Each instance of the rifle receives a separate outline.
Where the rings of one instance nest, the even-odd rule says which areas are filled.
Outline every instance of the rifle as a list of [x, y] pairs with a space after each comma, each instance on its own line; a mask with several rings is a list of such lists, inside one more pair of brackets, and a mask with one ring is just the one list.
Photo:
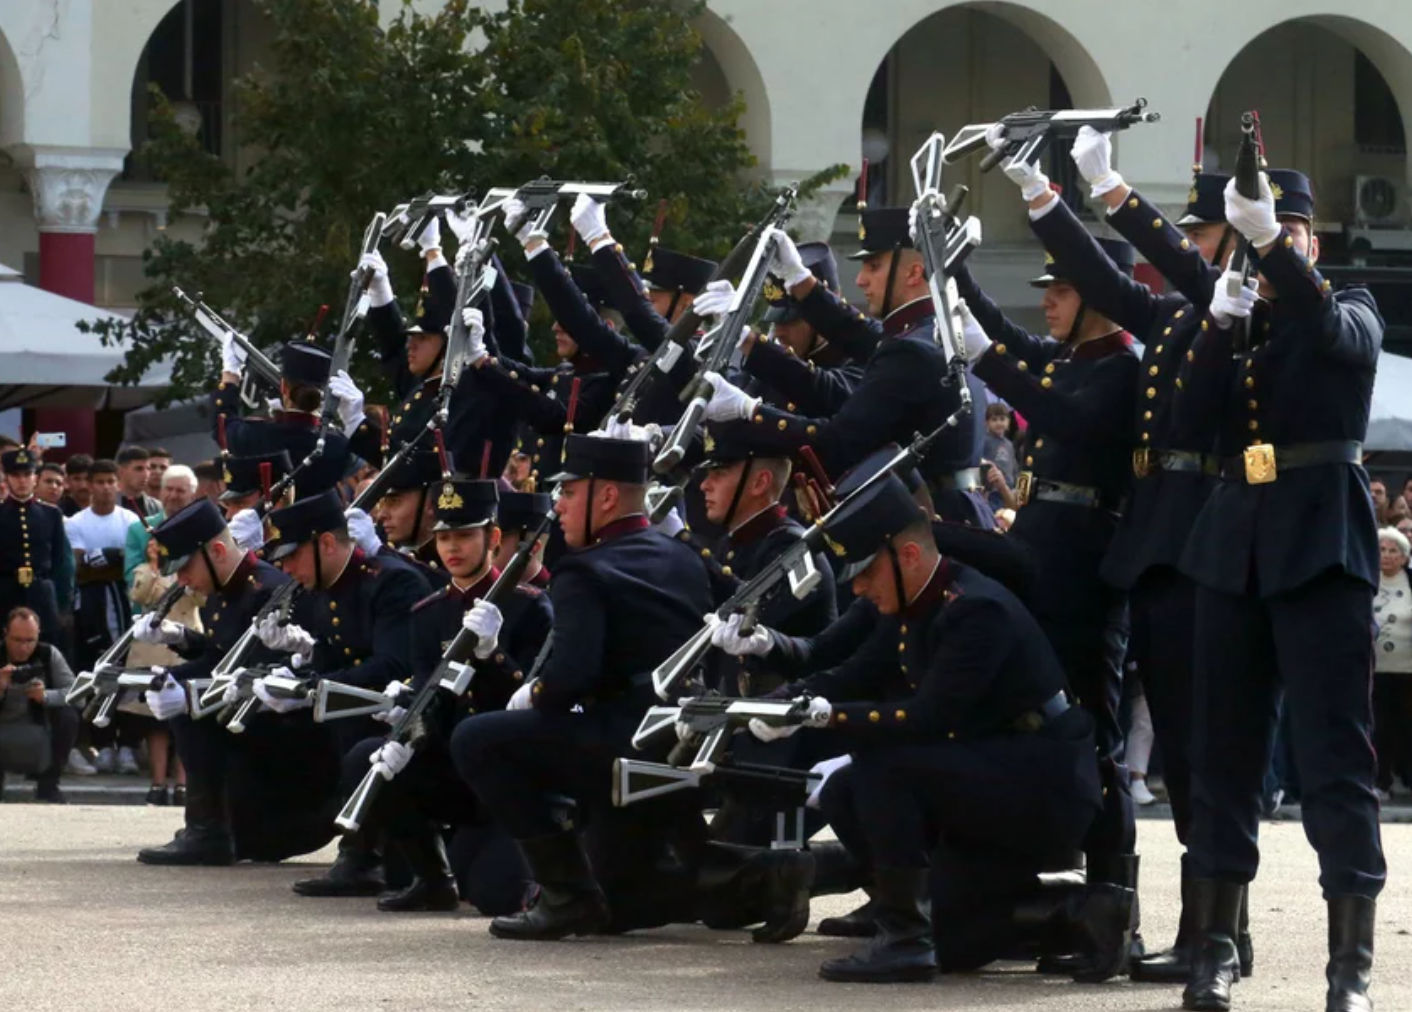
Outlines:
[[[988, 172], [1006, 158], [1012, 158], [1029, 165], [1034, 165], [1052, 140], [1073, 138], [1085, 124], [1100, 132], [1110, 132], [1127, 128], [1135, 124], [1157, 122], [1161, 114], [1146, 111], [1146, 98], [1139, 98], [1128, 107], [1104, 109], [1039, 110], [1032, 107], [1003, 117], [999, 122], [1003, 129], [1003, 145], [987, 154], [980, 164], [981, 172]], [[944, 150], [944, 161], [949, 164], [969, 153], [987, 146], [986, 136], [994, 123], [981, 123], [962, 127]]]
[[635, 178], [630, 174], [623, 182], [586, 182], [553, 180], [544, 176], [516, 188], [498, 187], [489, 189], [478, 211], [482, 214], [489, 214], [497, 210], [510, 199], [518, 199], [527, 210], [527, 219], [538, 230], [545, 230], [560, 201], [576, 199], [580, 194], [586, 194], [600, 203], [645, 199], [648, 191], [634, 187]]
[[[763, 289], [774, 261], [777, 239], [767, 230], [758, 240], [728, 309], [712, 332], [702, 339], [697, 351], [699, 364], [695, 374], [680, 393], [680, 400], [688, 405], [668, 436], [653, 463], [653, 470], [660, 475], [672, 471], [683, 459], [701, 421], [712, 392], [711, 384], [706, 378], [707, 373], [722, 374], [737, 349], [740, 334], [746, 326]], [[780, 191], [770, 217], [771, 226], [780, 227], [788, 220], [799, 187], [791, 184]]]
[[[237, 682], [245, 660], [258, 641], [257, 627], [267, 615], [277, 614], [286, 620], [300, 587], [297, 581], [291, 580], [276, 588], [255, 615], [246, 629], [211, 671], [210, 683], [198, 696], [189, 692], [191, 717], [197, 719], [223, 707], [226, 688]], [[246, 716], [252, 707], [245, 705], [255, 701], [251, 698], [238, 704], [247, 708], [239, 716]]]
[[313, 690], [312, 680], [299, 677], [273, 674], [277, 665], [238, 668], [231, 677], [231, 683], [237, 687], [239, 702], [222, 708], [216, 719], [232, 734], [241, 734], [246, 728], [248, 719], [260, 701], [254, 696], [253, 688], [256, 681], [263, 679], [267, 691], [274, 696], [286, 699], [306, 699]]
[[[438, 218], [448, 211], [464, 213], [476, 191], [472, 189], [460, 194], [440, 194], [430, 191], [403, 204], [397, 205], [380, 230], [379, 239], [395, 240], [403, 250], [411, 250], [434, 218]], [[368, 237], [365, 232], [365, 244]]]
[[[477, 642], [475, 634], [462, 627], [445, 650], [437, 667], [415, 693], [402, 715], [389, 731], [386, 739], [414, 747], [424, 734], [424, 718], [437, 701], [439, 692], [445, 690], [457, 699], [469, 690], [475, 674], [472, 658]], [[507, 598], [515, 591], [526, 571], [537, 539], [548, 530], [556, 516], [551, 509], [539, 522], [535, 529], [521, 540], [514, 555], [482, 599], [502, 609]], [[381, 772], [371, 767], [334, 821], [348, 833], [357, 832], [386, 780]]]
[[[109, 722], [112, 710], [121, 700], [121, 696], [128, 688], [137, 688], [137, 684], [121, 685], [110, 676], [121, 670], [120, 663], [125, 657], [132, 643], [136, 626], [146, 616], [139, 616], [104, 652], [95, 662], [92, 671], [80, 672], [66, 694], [65, 701], [68, 705], [77, 705], [92, 697], [99, 704], [93, 712], [84, 714], [98, 726], [103, 728]], [[187, 590], [181, 583], [175, 583], [161, 596], [151, 613], [161, 622]], [[158, 684], [151, 688], [159, 688], [162, 680], [158, 678]]]
[[[365, 318], [370, 305], [369, 290], [374, 274], [371, 268], [360, 267], [355, 270], [351, 279], [339, 330], [335, 338], [329, 376], [349, 371], [355, 340], [353, 331], [356, 324]], [[365, 230], [359, 256], [376, 251], [386, 223], [386, 215], [379, 211], [373, 217]], [[322, 423], [325, 427], [331, 424], [338, 414], [334, 399], [326, 394], [323, 407]]]
[[281, 373], [279, 367], [244, 335], [237, 330], [202, 301], [200, 292], [194, 299], [178, 286], [172, 288], [174, 295], [191, 310], [196, 323], [211, 336], [222, 343], [227, 337], [245, 352], [246, 359], [242, 375], [241, 398], [248, 407], [255, 408], [263, 406], [257, 390], [262, 385], [268, 388], [270, 396], [278, 396], [281, 383]]
[[787, 580], [794, 597], [802, 599], [823, 579], [813, 559], [830, 520], [889, 473], [910, 468], [925, 456], [933, 442], [946, 430], [957, 425], [969, 412], [968, 406], [961, 406], [929, 434], [917, 434], [914, 440], [814, 522], [798, 539], [737, 590], [735, 594], [708, 616], [701, 629], [652, 671], [652, 685], [659, 698], [669, 700], [674, 690], [709, 650], [713, 629], [736, 613], [744, 616], [741, 626], [744, 632], [753, 628], [764, 600]]
[[[1263, 142], [1258, 111], [1246, 111], [1241, 116], [1242, 137], [1233, 172], [1236, 192], [1249, 199], [1257, 199], [1259, 195], [1259, 175], [1265, 163]], [[1251, 242], [1242, 238], [1237, 244], [1227, 270], [1239, 272], [1240, 278], [1229, 278], [1227, 295], [1234, 298], [1246, 286], [1254, 271]], [[1233, 338], [1233, 348], [1237, 354], [1242, 354], [1250, 348], [1250, 316], [1236, 320]]]

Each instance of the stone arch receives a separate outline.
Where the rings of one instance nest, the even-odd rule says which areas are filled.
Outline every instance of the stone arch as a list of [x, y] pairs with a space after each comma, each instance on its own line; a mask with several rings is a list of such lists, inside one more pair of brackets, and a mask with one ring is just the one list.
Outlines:
[[23, 81], [18, 60], [4, 29], [0, 26], [0, 149], [19, 142], [24, 138], [25, 109], [25, 97]]
[[772, 166], [772, 139], [770, 102], [763, 75], [749, 47], [726, 18], [707, 8], [692, 23], [701, 36], [706, 49], [704, 73], [706, 77], [719, 75], [730, 94], [741, 93], [745, 103], [745, 110], [740, 122], [748, 143], [762, 168], [768, 171]]

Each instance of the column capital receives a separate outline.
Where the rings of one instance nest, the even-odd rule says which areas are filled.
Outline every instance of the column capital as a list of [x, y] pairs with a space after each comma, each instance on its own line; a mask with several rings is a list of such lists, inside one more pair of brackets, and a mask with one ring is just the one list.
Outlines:
[[125, 150], [115, 149], [20, 145], [13, 149], [16, 161], [23, 170], [34, 202], [34, 213], [40, 232], [92, 234], [96, 232], [105, 194], [110, 183], [122, 170]]
[[[808, 198], [798, 202], [790, 229], [802, 241], [830, 241], [840, 206], [854, 190], [850, 180], [846, 177], [827, 184], [816, 191]], [[771, 173], [777, 187], [806, 178], [810, 173], [802, 172], [792, 174], [778, 170]]]

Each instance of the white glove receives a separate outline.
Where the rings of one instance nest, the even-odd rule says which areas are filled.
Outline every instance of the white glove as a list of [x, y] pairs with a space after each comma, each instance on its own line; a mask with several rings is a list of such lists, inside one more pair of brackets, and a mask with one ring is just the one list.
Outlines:
[[491, 602], [479, 599], [463, 614], [462, 627], [477, 637], [474, 653], [477, 658], [483, 660], [491, 656], [497, 648], [499, 633], [503, 625], [503, 615], [498, 607]]
[[716, 626], [712, 633], [711, 641], [712, 645], [733, 656], [764, 656], [770, 652], [773, 641], [765, 627], [757, 625], [748, 636], [741, 636], [740, 631], [743, 616], [738, 613], [731, 615], [727, 621]]
[[221, 343], [221, 359], [223, 372], [234, 373], [241, 373], [246, 357], [246, 351], [238, 345], [228, 336], [224, 336]]
[[256, 633], [261, 642], [269, 649], [287, 653], [312, 655], [315, 640], [312, 635], [297, 624], [280, 624], [278, 615], [272, 613], [264, 616], [257, 625]]
[[[186, 713], [188, 701], [185, 690], [168, 674], [158, 690], [149, 690], [144, 693], [144, 700], [156, 719], [164, 721], [169, 720], [178, 715]], [[164, 669], [153, 667], [154, 674], [163, 673]]]
[[344, 512], [349, 533], [357, 545], [366, 555], [374, 555], [381, 549], [382, 543], [373, 520], [366, 512], [359, 508], [351, 507]]
[[772, 726], [758, 718], [752, 718], [748, 725], [750, 732], [759, 740], [769, 742], [789, 737], [798, 731], [800, 727], [826, 727], [832, 715], [832, 705], [822, 697], [812, 697], [809, 702], [806, 716], [802, 723], [779, 727]]
[[919, 235], [918, 220], [919, 214], [920, 202], [915, 202], [910, 206], [908, 218], [909, 224], [908, 231], [909, 237], [914, 246], [917, 244]]
[[798, 285], [813, 275], [805, 265], [794, 241], [783, 229], [772, 227], [764, 234], [768, 238], [773, 238], [775, 242], [774, 266], [788, 289]]
[[1236, 190], [1234, 177], [1229, 181], [1224, 192], [1226, 217], [1229, 223], [1257, 248], [1268, 246], [1278, 238], [1280, 227], [1275, 211], [1275, 200], [1267, 173], [1261, 172], [1259, 178], [1259, 197], [1253, 200], [1242, 196]]
[[774, 726], [758, 718], [751, 718], [748, 723], [748, 728], [751, 734], [759, 740], [766, 743], [784, 739], [796, 734], [803, 725], [799, 724], [793, 724], [782, 726]]
[[522, 201], [513, 197], [506, 200], [502, 206], [506, 229], [512, 233], [522, 246], [527, 246], [535, 240], [547, 240], [547, 233], [541, 229], [536, 229]]
[[406, 711], [405, 707], [396, 704], [404, 692], [411, 691], [409, 686], [402, 682], [394, 680], [388, 683], [382, 692], [393, 704], [391, 708], [385, 711], [373, 714], [372, 719], [389, 724], [394, 724], [400, 720]]
[[692, 304], [692, 310], [699, 316], [720, 316], [728, 312], [735, 295], [734, 285], [728, 280], [722, 279], [708, 283], [705, 289], [697, 295]]
[[604, 205], [585, 193], [580, 193], [570, 209], [570, 220], [575, 230], [591, 250], [599, 241], [609, 237]]
[[[311, 707], [315, 704], [312, 695], [299, 698], [283, 698], [271, 694], [265, 685], [265, 678], [255, 680], [252, 689], [254, 696], [269, 709], [277, 713], [284, 714]], [[272, 669], [271, 676], [289, 678], [294, 677], [294, 672], [285, 666]]]
[[244, 551], [256, 551], [264, 545], [264, 531], [262, 518], [251, 507], [237, 511], [228, 522], [228, 526], [238, 546]]
[[434, 250], [441, 251], [440, 215], [433, 215], [428, 222], [417, 239], [417, 243], [420, 253], [424, 255]]
[[809, 699], [808, 712], [804, 722], [807, 727], [826, 727], [832, 718], [833, 710], [831, 703], [826, 698], [815, 696]]
[[[1241, 272], [1227, 270], [1218, 280], [1208, 311], [1217, 326], [1223, 329], [1229, 327], [1235, 319], [1248, 318], [1257, 299], [1258, 279], [1254, 276], [1242, 282]], [[1238, 286], [1238, 295], [1230, 296], [1229, 291]]]
[[483, 313], [480, 309], [473, 307], [467, 307], [462, 310], [462, 320], [467, 332], [468, 350], [468, 356], [470, 363], [474, 364], [484, 358], [488, 354], [485, 343], [485, 330]]
[[415, 753], [409, 745], [394, 741], [388, 741], [371, 754], [369, 761], [376, 771], [386, 780], [390, 781], [408, 765]]
[[956, 307], [962, 321], [962, 329], [967, 363], [975, 363], [991, 346], [992, 342], [972, 313], [964, 300], [957, 300]]
[[351, 436], [365, 418], [364, 407], [364, 395], [346, 371], [340, 370], [329, 379], [329, 393], [338, 398], [338, 414], [345, 434]]
[[760, 398], [752, 397], [714, 372], [706, 372], [705, 378], [712, 388], [712, 393], [705, 409], [705, 418], [709, 421], [718, 421], [745, 420], [750, 418], [760, 403]]
[[1112, 145], [1109, 133], [1101, 133], [1090, 126], [1081, 127], [1071, 148], [1071, 155], [1079, 173], [1090, 185], [1090, 196], [1095, 199], [1125, 184], [1123, 177], [1112, 168]]
[[812, 766], [809, 772], [813, 774], [819, 774], [821, 778], [810, 792], [806, 800], [806, 807], [818, 809], [822, 790], [829, 777], [839, 770], [851, 764], [853, 756], [847, 754], [822, 761]]
[[685, 528], [685, 523], [678, 510], [674, 508], [667, 512], [663, 518], [654, 525], [654, 529], [670, 537], [674, 537]]
[[[458, 212], [454, 209], [449, 209], [444, 214], [446, 224], [458, 241], [464, 244], [471, 235], [475, 219], [474, 213], [469, 209], [463, 214]], [[458, 259], [460, 254], [458, 249]]]
[[508, 711], [531, 709], [533, 705], [532, 698], [532, 687], [534, 679], [525, 683], [515, 691], [508, 701], [505, 708]]
[[646, 425], [637, 425], [628, 420], [619, 420], [617, 416], [612, 415], [603, 431], [606, 438], [642, 441], [654, 445], [662, 438], [661, 427], [656, 423], [650, 423]]
[[[1020, 187], [1022, 197], [1027, 201], [1031, 201], [1049, 190], [1049, 179], [1038, 166], [1025, 163], [1013, 157], [1006, 160], [1002, 165], [1005, 175]], [[1004, 146], [1005, 134], [1003, 126], [998, 123], [992, 125], [986, 134], [986, 141], [991, 150], [999, 150]]]
[[379, 307], [393, 302], [394, 294], [391, 286], [387, 265], [381, 253], [375, 250], [364, 254], [359, 261], [358, 271], [365, 267], [370, 267], [374, 271], [369, 287], [369, 304], [373, 307]]
[[183, 638], [183, 627], [176, 623], [160, 619], [153, 613], [148, 613], [139, 618], [133, 629], [133, 638], [143, 643], [166, 645], [173, 645], [181, 642]]

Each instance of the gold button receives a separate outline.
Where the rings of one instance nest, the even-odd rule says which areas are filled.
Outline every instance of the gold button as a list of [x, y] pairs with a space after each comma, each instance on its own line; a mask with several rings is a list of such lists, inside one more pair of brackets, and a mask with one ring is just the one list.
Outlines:
[[518, 380], [518, 372], [513, 370], [509, 373], [509, 377], [513, 380]]
[[1144, 443], [1150, 442], [1150, 435], [1148, 432], [1144, 432], [1141, 434], [1141, 438]]
[[1171, 334], [1173, 329], [1170, 325], [1163, 329], [1163, 335], [1167, 336]]
[[337, 602], [330, 599], [329, 606], [330, 611], [335, 611], [337, 606]]
[[722, 567], [721, 571], [723, 575], [729, 577], [733, 575], [731, 567], [728, 565]]
[[1035, 440], [1034, 445], [1034, 449], [1039, 449], [1043, 448], [1044, 444], [1044, 437], [1040, 437]]
[[797, 405], [792, 402], [788, 402], [786, 406], [786, 410], [791, 413], [795, 413], [797, 410]]
[[1047, 389], [1051, 388], [1053, 384], [1052, 380], [1046, 376], [1041, 382], [1042, 388]]
[[907, 626], [904, 622], [900, 627], [900, 633], [904, 635], [907, 633]]
[[1001, 343], [993, 345], [993, 350], [1000, 355], [1006, 355], [1006, 345]]
[[1028, 467], [1033, 465], [1034, 460], [1033, 456], [1026, 456], [1025, 461], [1026, 466]]
[[1155, 229], [1160, 229], [1162, 225], [1162, 219], [1159, 217], [1153, 219], [1152, 226]]
[[947, 739], [956, 739], [956, 734], [953, 730], [947, 733]]
[[1259, 427], [1259, 423], [1258, 420], [1252, 419], [1248, 424], [1249, 429], [1252, 431], [1257, 431]]
[[1202, 320], [1201, 322], [1200, 329], [1203, 331], [1209, 331], [1209, 320]]
[[1186, 238], [1183, 238], [1180, 243], [1180, 248], [1185, 251], [1190, 249], [1190, 240]]
[[1284, 246], [1287, 248], [1291, 248], [1294, 243], [1292, 236], [1286, 235], [1284, 239]]
[[873, 723], [877, 723], [881, 720], [881, 716], [880, 712], [876, 710], [873, 710], [868, 712], [868, 720]]
[[777, 423], [777, 428], [781, 431], [786, 431], [788, 423], [786, 419], [780, 419]]
[[497, 652], [493, 659], [494, 663], [499, 664], [503, 664], [505, 660], [505, 654], [502, 652]]
[[1027, 361], [1022, 360], [1017, 363], [1018, 370], [1023, 371], [1028, 371], [1029, 367]]
[[1330, 280], [1324, 279], [1321, 284], [1321, 291], [1327, 293], [1331, 291], [1332, 286]]
[[812, 424], [806, 427], [806, 434], [812, 436], [816, 434], [817, 430], [817, 426]]
[[764, 419], [763, 415], [757, 414], [753, 416], [752, 421], [757, 424], [763, 423]]
[[1159, 371], [1159, 367], [1155, 364], [1149, 367], [1149, 375], [1154, 376], [1158, 375]]
[[1044, 370], [1046, 374], [1053, 374], [1056, 369], [1055, 363], [1051, 362], [1046, 365], [1045, 370]]
[[1247, 376], [1245, 379], [1244, 383], [1247, 388], [1253, 388], [1255, 384], [1253, 377]]
[[339, 618], [335, 616], [331, 620], [331, 624], [335, 627], [339, 626], [340, 622]]
[[1154, 353], [1160, 355], [1164, 350], [1164, 344], [1157, 344], [1154, 349]]
[[898, 647], [899, 652], [905, 652], [906, 648], [906, 644], [904, 640], [904, 642], [899, 642]]
[[1157, 394], [1156, 387], [1148, 387], [1145, 392], [1146, 397], [1149, 399], [1154, 399]]
[[904, 721], [906, 718], [906, 711], [902, 709], [895, 710], [894, 716], [897, 721]]
[[711, 558], [711, 550], [708, 548], [701, 548], [701, 556], [704, 558]]
[[834, 718], [836, 723], [841, 724], [847, 722], [848, 715], [846, 712], [838, 712]]
[[1258, 401], [1252, 399], [1247, 402], [1248, 409], [1253, 411], [1258, 409]]
[[345, 647], [344, 650], [344, 654], [347, 655], [351, 655], [352, 651], [350, 647]]
[[536, 438], [536, 447], [544, 447], [544, 438]]
[[1174, 314], [1174, 319], [1178, 319], [1182, 318], [1185, 314], [1185, 309], [1178, 309]]
[[1148, 410], [1143, 413], [1143, 417], [1144, 421], [1150, 421], [1153, 416], [1153, 412], [1150, 410]]
[[1175, 385], [1178, 390], [1183, 389], [1183, 380], [1179, 377], [1176, 381]]
[[1139, 201], [1137, 197], [1130, 197], [1127, 203], [1129, 208], [1137, 208], [1139, 205]]

